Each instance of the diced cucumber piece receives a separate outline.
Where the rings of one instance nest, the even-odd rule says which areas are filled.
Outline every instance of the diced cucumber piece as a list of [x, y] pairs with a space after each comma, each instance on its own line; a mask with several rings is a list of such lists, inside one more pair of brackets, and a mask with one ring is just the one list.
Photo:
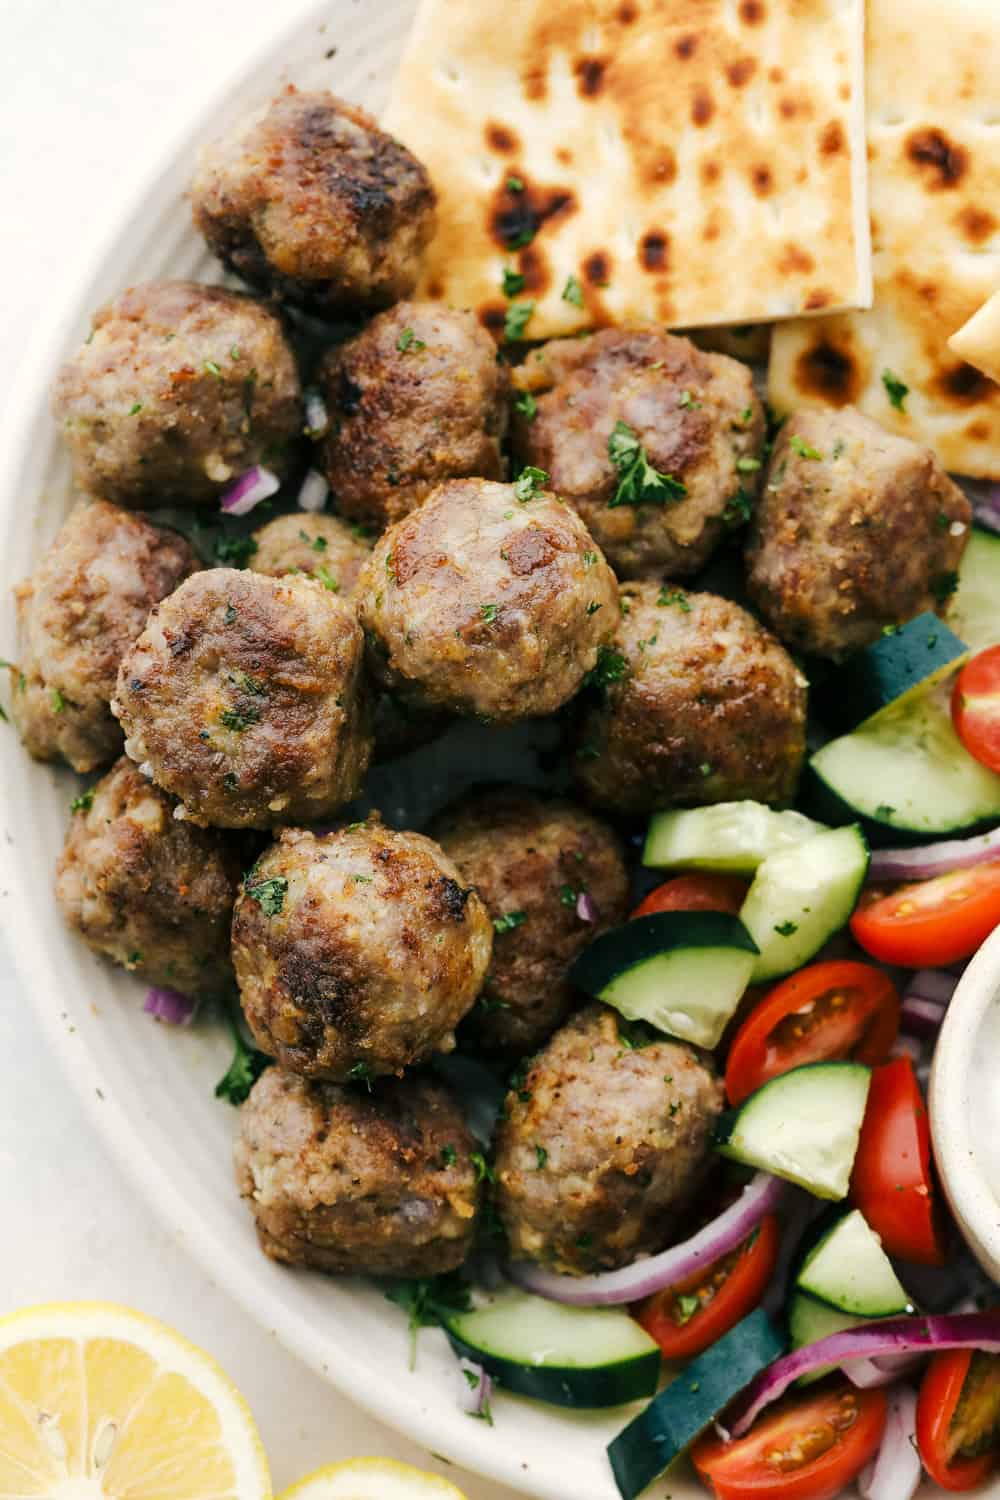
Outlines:
[[[793, 1350], [819, 1341], [836, 1333], [858, 1326], [863, 1320], [854, 1315], [841, 1312], [801, 1292], [797, 1292], [792, 1295], [788, 1308], [787, 1316], [790, 1346]], [[797, 1385], [804, 1386], [819, 1380], [829, 1373], [833, 1366], [826, 1366], [799, 1377]]]
[[921, 839], [972, 832], [981, 824], [994, 825], [1000, 817], [1000, 777], [975, 760], [962, 745], [952, 725], [950, 705], [952, 672], [928, 690], [911, 693], [868, 720], [850, 734], [831, 741], [811, 757], [810, 768], [819, 795], [813, 799], [833, 823], [862, 816], [867, 831], [879, 842]]
[[756, 1310], [690, 1363], [611, 1443], [607, 1450], [617, 1487], [624, 1500], [633, 1500], [695, 1440], [751, 1380], [784, 1352], [784, 1342], [762, 1309]]
[[649, 1396], [656, 1390], [660, 1366], [660, 1348], [626, 1312], [617, 1308], [582, 1308], [567, 1306], [512, 1289], [501, 1289], [472, 1310], [447, 1315], [443, 1326], [456, 1353], [482, 1366], [502, 1386], [517, 1393], [560, 1406], [593, 1408], [617, 1405]]
[[947, 622], [973, 652], [1000, 642], [1000, 536], [979, 528], [973, 528], [960, 566], [958, 585], [948, 607]]
[[681, 1039], [709, 1048], [716, 1046], [750, 981], [757, 950], [741, 920], [724, 912], [663, 912], [637, 918], [600, 936], [575, 962], [570, 975], [575, 986], [611, 1005], [629, 1020], [642, 1020]]
[[950, 673], [967, 655], [967, 646], [935, 613], [927, 612], [892, 630], [842, 664], [831, 667], [825, 677], [816, 684], [810, 705], [827, 728], [838, 731], [850, 729], [912, 691], [931, 687], [934, 680]]
[[876, 1235], [857, 1209], [839, 1217], [806, 1255], [796, 1279], [797, 1289], [843, 1313], [863, 1317], [886, 1317], [914, 1311], [912, 1305]]
[[782, 849], [765, 859], [759, 868], [739, 916], [760, 951], [751, 976], [755, 984], [801, 968], [850, 918], [868, 870], [869, 851], [861, 830], [856, 826], [822, 832], [791, 848]]
[[841, 1200], [847, 1195], [870, 1083], [870, 1069], [856, 1062], [830, 1062], [801, 1066], [767, 1082], [739, 1107], [724, 1114], [716, 1126], [716, 1147], [723, 1155], [794, 1182], [822, 1199]]
[[796, 811], [779, 811], [759, 802], [744, 800], [691, 809], [657, 813], [650, 820], [643, 856], [643, 864], [648, 867], [666, 869], [698, 869], [751, 875], [765, 858], [781, 849], [796, 845], [822, 830], [824, 826]]

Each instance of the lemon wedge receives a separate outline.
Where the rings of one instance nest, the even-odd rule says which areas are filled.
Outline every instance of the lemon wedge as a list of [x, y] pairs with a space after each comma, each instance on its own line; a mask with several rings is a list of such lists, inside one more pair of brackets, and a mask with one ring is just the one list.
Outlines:
[[377, 1458], [357, 1458], [323, 1467], [285, 1491], [279, 1500], [466, 1500], [461, 1492], [448, 1481], [436, 1475], [393, 1460]]
[[4, 1500], [225, 1500], [270, 1500], [272, 1492], [266, 1458], [252, 1416], [241, 1395], [211, 1358], [158, 1321], [127, 1308], [103, 1303], [69, 1303], [30, 1307], [0, 1320], [0, 1497]]

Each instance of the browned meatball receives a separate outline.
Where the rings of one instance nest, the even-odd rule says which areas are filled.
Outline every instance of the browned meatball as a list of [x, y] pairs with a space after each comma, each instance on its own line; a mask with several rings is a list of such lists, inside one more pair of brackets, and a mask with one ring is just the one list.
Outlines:
[[371, 550], [351, 526], [337, 516], [298, 512], [277, 517], [254, 533], [256, 549], [249, 564], [253, 571], [277, 577], [290, 573], [302, 573], [316, 578], [330, 591], [347, 597], [353, 593], [362, 566]]
[[95, 501], [73, 509], [33, 574], [14, 590], [22, 652], [19, 667], [11, 667], [13, 715], [29, 754], [41, 760], [64, 759], [78, 772], [88, 772], [110, 761], [121, 749], [123, 734], [109, 707], [121, 658], [142, 629], [150, 610], [200, 564], [183, 538], [103, 501]]
[[[703, 567], [731, 525], [744, 518], [758, 488], [764, 418], [748, 367], [729, 357], [700, 351], [690, 340], [651, 330], [606, 329], [588, 338], [556, 341], [537, 349], [514, 374], [515, 385], [537, 396], [537, 413], [517, 416], [512, 434], [518, 457], [549, 472], [553, 489], [577, 509], [620, 577], [690, 576]], [[637, 503], [644, 491], [641, 482], [626, 483], [628, 462], [642, 463], [643, 454], [653, 469], [677, 482], [655, 492], [655, 503]]]
[[538, 1046], [566, 1016], [573, 998], [567, 972], [578, 955], [598, 934], [623, 920], [627, 910], [628, 880], [621, 843], [613, 831], [593, 815], [565, 801], [550, 801], [524, 789], [496, 788], [473, 792], [438, 816], [430, 831], [484, 901], [495, 928], [493, 955], [480, 1003], [469, 1018], [484, 1049], [524, 1053]]
[[76, 479], [83, 489], [134, 508], [147, 509], [168, 504], [206, 504], [214, 500], [246, 470], [261, 463], [282, 477], [291, 459], [291, 446], [302, 430], [301, 395], [296, 365], [277, 316], [248, 296], [188, 281], [159, 281], [134, 287], [96, 312], [90, 338], [59, 371], [53, 389], [53, 409], [70, 446]]
[[612, 634], [617, 600], [614, 577], [579, 517], [548, 492], [521, 500], [516, 486], [469, 478], [441, 484], [419, 509], [395, 525], [378, 541], [358, 583], [359, 614], [369, 640], [371, 664], [386, 686], [426, 706], [503, 721], [552, 713], [571, 698], [596, 662], [599, 645]]
[[371, 738], [362, 687], [363, 640], [353, 608], [312, 579], [291, 575], [277, 580], [249, 571], [214, 569], [194, 575], [152, 613], [146, 628], [122, 661], [112, 708], [126, 731], [125, 751], [182, 804], [176, 815], [203, 825], [263, 828], [327, 816], [358, 795], [370, 759]]
[[744, 609], [718, 596], [649, 583], [625, 585], [621, 592], [622, 617], [612, 651], [604, 656], [600, 670], [604, 685], [595, 701], [580, 715], [574, 765], [579, 786], [595, 805], [622, 813], [639, 814], [667, 807], [695, 806], [743, 798], [779, 804], [793, 797], [804, 756], [807, 682], [779, 642]]
[[750, 539], [748, 581], [753, 600], [784, 641], [799, 650], [835, 658], [876, 641], [886, 627], [946, 606], [969, 535], [972, 509], [963, 493], [946, 475], [931, 449], [889, 431], [851, 407], [834, 410], [802, 411], [791, 415], [783, 426], [771, 458]]
[[320, 837], [301, 830], [285, 830], [246, 878], [233, 921], [233, 955], [245, 1015], [259, 1046], [291, 1070], [310, 1077], [344, 1080], [393, 1073], [454, 1046], [454, 1027], [473, 1005], [489, 965], [493, 926], [478, 895], [462, 885], [457, 868], [430, 839], [418, 834], [394, 832], [371, 820]]
[[148, 980], [187, 993], [210, 991], [232, 979], [229, 944], [231, 915], [240, 877], [240, 858], [218, 831], [200, 829], [174, 819], [174, 804], [124, 756], [78, 803], [56, 871], [56, 897], [65, 919], [91, 948]]
[[388, 306], [414, 289], [423, 252], [435, 229], [435, 194], [425, 169], [404, 146], [380, 130], [371, 115], [325, 91], [298, 92], [291, 86], [264, 111], [256, 111], [219, 140], [203, 148], [191, 190], [195, 224], [217, 256], [246, 281], [325, 314]]
[[439, 482], [452, 478], [475, 476], [496, 479], [504, 474], [501, 444], [507, 425], [508, 370], [497, 362], [495, 344], [472, 313], [427, 303], [403, 302], [377, 317], [358, 337], [330, 352], [322, 374], [332, 427], [327, 443], [327, 475], [341, 511], [380, 532], [415, 508]]
[[496, 1205], [508, 1236], [512, 1258], [537, 1260], [562, 1273], [579, 1274], [617, 1268], [663, 1248], [675, 1233], [682, 1214], [710, 1168], [712, 1130], [723, 1104], [723, 1089], [708, 1063], [687, 1046], [652, 1033], [640, 1037], [610, 1008], [591, 1006], [569, 1020], [523, 1073], [507, 1097], [496, 1140]]
[[444, 1087], [420, 1077], [381, 1082], [371, 1090], [309, 1081], [271, 1067], [258, 1079], [241, 1113], [234, 1158], [237, 1187], [254, 1215], [261, 1248], [274, 1260], [333, 1273], [427, 1277], [459, 1267], [471, 1247], [481, 1197], [472, 1156], [475, 1146], [456, 1102]]

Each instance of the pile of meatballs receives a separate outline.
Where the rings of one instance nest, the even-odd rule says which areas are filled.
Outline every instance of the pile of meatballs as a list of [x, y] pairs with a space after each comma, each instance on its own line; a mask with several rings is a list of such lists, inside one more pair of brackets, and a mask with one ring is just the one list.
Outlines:
[[[567, 975], [584, 946], [628, 915], [628, 835], [650, 811], [746, 798], [783, 806], [794, 798], [805, 751], [809, 660], [841, 657], [939, 602], [966, 544], [970, 506], [930, 453], [848, 409], [791, 415], [771, 445], [748, 366], [654, 328], [612, 328], [531, 349], [501, 348], [470, 312], [408, 299], [435, 225], [435, 192], [422, 165], [363, 112], [326, 94], [290, 91], [203, 151], [191, 189], [195, 226], [246, 292], [176, 280], [135, 286], [95, 313], [91, 334], [55, 378], [54, 406], [82, 498], [16, 599], [21, 647], [10, 677], [14, 718], [29, 754], [101, 776], [77, 797], [55, 883], [63, 917], [92, 949], [154, 984], [201, 996], [235, 987], [256, 1046], [271, 1059], [241, 1111], [235, 1171], [267, 1255], [331, 1272], [424, 1276], [461, 1266], [487, 1217], [502, 1224], [509, 1253], [574, 1275], [621, 1266], [681, 1234], [710, 1167], [710, 1133], [723, 1098], [712, 1057], [664, 1036], [634, 1047], [614, 1010], [581, 1002]], [[418, 832], [347, 818], [373, 760], [401, 754], [466, 718], [494, 727], [557, 715], [563, 772], [578, 801], [514, 787], [473, 789]], [[178, 531], [152, 524], [144, 511], [212, 509], [247, 470], [264, 465], [291, 489], [308, 465], [323, 469], [332, 495], [323, 514], [286, 509], [255, 530], [248, 567], [205, 567]], [[431, 1060], [457, 1046], [514, 1076], [487, 1161]], [[608, 440], [625, 430], [647, 466], [672, 478], [669, 495], [624, 489]], [[741, 602], [689, 585], [721, 549], [738, 567]], [[304, 365], [295, 330], [348, 318], [356, 329]], [[320, 390], [329, 422], [320, 438], [304, 417], [303, 381]]]

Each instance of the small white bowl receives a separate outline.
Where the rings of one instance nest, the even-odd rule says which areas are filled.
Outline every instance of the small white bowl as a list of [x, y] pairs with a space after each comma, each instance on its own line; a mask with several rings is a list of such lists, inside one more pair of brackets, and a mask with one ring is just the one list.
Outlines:
[[930, 1083], [929, 1104], [934, 1153], [944, 1191], [961, 1232], [973, 1253], [990, 1276], [1000, 1283], [1000, 928], [987, 940], [966, 969], [952, 998], [938, 1039]]

